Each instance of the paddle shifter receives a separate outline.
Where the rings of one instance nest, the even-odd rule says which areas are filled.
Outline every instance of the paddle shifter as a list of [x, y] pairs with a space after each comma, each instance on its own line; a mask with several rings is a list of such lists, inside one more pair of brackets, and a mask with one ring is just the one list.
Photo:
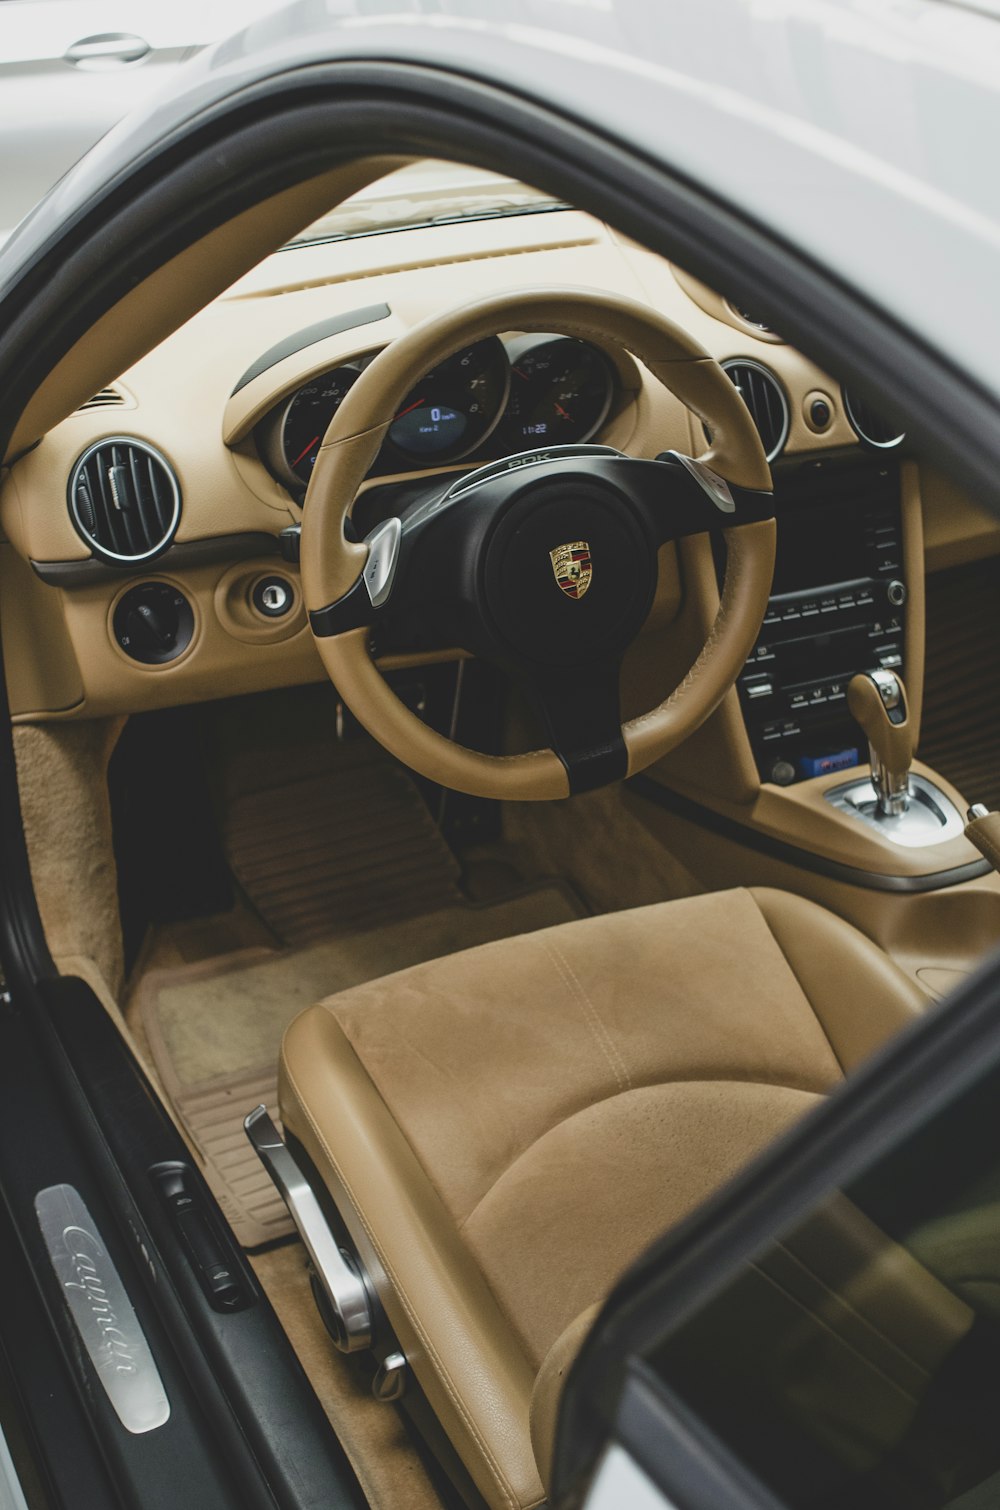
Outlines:
[[848, 704], [852, 714], [868, 737], [872, 785], [876, 795], [878, 813], [885, 817], [897, 817], [907, 812], [910, 804], [910, 786], [909, 775], [914, 749], [913, 731], [910, 723], [905, 689], [901, 678], [891, 671], [881, 669], [853, 676], [848, 688]]

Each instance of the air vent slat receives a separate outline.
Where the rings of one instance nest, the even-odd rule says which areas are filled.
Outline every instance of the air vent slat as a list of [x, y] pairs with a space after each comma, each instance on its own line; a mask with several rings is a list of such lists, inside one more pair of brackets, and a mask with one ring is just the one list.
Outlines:
[[128, 541], [112, 500], [107, 478], [107, 454], [98, 450], [88, 471], [95, 482], [101, 502], [101, 510], [106, 529], [106, 537], [113, 552], [120, 555], [127, 554]]
[[861, 440], [880, 450], [891, 449], [899, 445], [905, 437], [905, 432], [879, 414], [868, 402], [844, 388], [842, 392], [845, 410], [853, 428]]
[[[111, 465], [109, 472], [109, 486], [112, 491], [112, 499], [127, 542], [127, 554], [134, 556], [143, 554], [146, 548], [133, 511], [130, 490], [126, 487], [128, 451], [120, 446], [113, 445], [110, 449]], [[115, 491], [120, 504], [115, 504]]]
[[76, 462], [69, 483], [69, 508], [77, 530], [97, 556], [123, 566], [150, 559], [165, 550], [175, 535], [180, 516], [181, 502], [177, 480], [167, 461], [148, 443], [126, 436], [114, 436], [95, 443]]
[[162, 533], [168, 526], [170, 514], [170, 502], [158, 480], [156, 470], [150, 462], [148, 474], [155, 515], [155, 527], [158, 534]]
[[759, 433], [768, 461], [774, 460], [780, 453], [787, 439], [789, 427], [789, 408], [784, 391], [776, 376], [765, 366], [749, 359], [734, 359], [721, 364], [740, 392]]
[[155, 490], [151, 479], [152, 461], [147, 457], [134, 457], [132, 469], [137, 518], [141, 525], [144, 539], [144, 549], [149, 550], [162, 533], [153, 500]]
[[112, 385], [101, 390], [83, 403], [76, 412], [83, 413], [98, 409], [113, 407], [123, 407], [126, 403], [126, 398], [124, 393]]

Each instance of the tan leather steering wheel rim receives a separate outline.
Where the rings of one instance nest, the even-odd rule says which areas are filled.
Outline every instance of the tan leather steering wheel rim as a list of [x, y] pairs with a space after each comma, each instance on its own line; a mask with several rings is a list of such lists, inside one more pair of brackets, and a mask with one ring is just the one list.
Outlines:
[[[634, 355], [713, 432], [713, 443], [698, 459], [727, 481], [743, 488], [770, 492], [771, 476], [759, 436], [737, 390], [715, 359], [678, 325], [640, 303], [590, 290], [536, 288], [477, 301], [423, 321], [382, 351], [350, 389], [323, 440], [305, 498], [302, 531], [302, 582], [307, 609], [316, 613], [352, 590], [365, 566], [368, 547], [348, 539], [344, 530], [356, 495], [380, 449], [396, 411], [416, 380], [455, 351], [502, 330], [550, 332], [598, 342], [612, 340]], [[400, 760], [433, 781], [470, 794], [504, 800], [547, 800], [569, 796], [568, 771], [554, 750], [547, 748], [510, 756], [492, 756], [466, 748], [429, 728], [397, 698], [371, 659], [368, 629], [315, 638], [324, 666], [343, 699], [368, 732]], [[677, 746], [709, 717], [737, 678], [755, 642], [765, 613], [773, 575], [776, 531], [773, 519], [726, 529], [727, 568], [719, 609], [702, 651], [681, 684], [658, 706], [622, 726], [629, 776], [638, 773]]]

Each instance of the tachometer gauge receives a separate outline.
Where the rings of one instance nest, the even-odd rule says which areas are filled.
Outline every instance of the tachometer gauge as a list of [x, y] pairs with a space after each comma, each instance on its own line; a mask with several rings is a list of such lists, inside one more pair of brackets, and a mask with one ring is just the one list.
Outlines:
[[507, 415], [507, 436], [520, 450], [586, 441], [595, 433], [607, 415], [614, 392], [613, 368], [603, 352], [586, 342], [566, 336], [528, 338], [511, 348], [512, 379]]
[[489, 337], [457, 352], [426, 374], [401, 403], [388, 432], [389, 443], [410, 462], [423, 463], [451, 461], [470, 453], [486, 438], [503, 410], [508, 391], [509, 371], [505, 349], [497, 337]]
[[325, 433], [343, 398], [360, 375], [360, 368], [346, 365], [322, 374], [297, 391], [286, 410], [281, 430], [281, 449], [287, 468], [304, 483], [308, 483]]

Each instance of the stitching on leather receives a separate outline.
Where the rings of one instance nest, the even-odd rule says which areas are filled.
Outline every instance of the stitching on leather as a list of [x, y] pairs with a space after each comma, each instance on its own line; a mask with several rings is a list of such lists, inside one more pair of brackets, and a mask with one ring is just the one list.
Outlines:
[[1000, 871], [1000, 844], [993, 839], [989, 829], [995, 826], [988, 821], [995, 815], [991, 814], [986, 818], [978, 820], [983, 826], [977, 828], [972, 825], [975, 830], [975, 839], [969, 832], [969, 837], [991, 863], [996, 870]]
[[565, 984], [581, 1006], [595, 1038], [607, 1061], [620, 1091], [632, 1088], [632, 1083], [625, 1063], [598, 1010], [587, 994], [576, 974], [557, 946], [548, 939], [541, 939], [543, 947], [558, 970]]
[[742, 571], [742, 562], [746, 552], [745, 540], [740, 530], [726, 531], [726, 540], [729, 559], [720, 605], [708, 636], [697, 658], [684, 678], [666, 699], [648, 712], [629, 721], [625, 728], [632, 730], [638, 730], [686, 697], [691, 688], [704, 674], [708, 660], [722, 636], [734, 608], [737, 591], [736, 582]]
[[846, 1077], [847, 1073], [844, 1063], [834, 1044], [819, 1012], [805, 985], [786, 954], [779, 938], [758, 900], [749, 889], [743, 888], [752, 901], [759, 917], [809, 1008], [840, 1072], [842, 1077]]
[[377, 1238], [352, 1187], [328, 1142], [301, 1095], [297, 1081], [283, 1052], [285, 1075], [294, 1093], [299, 1107], [311, 1127], [354, 1209], [394, 1288], [407, 1317], [436, 1369], [447, 1394], [480, 1451], [486, 1464], [506, 1502], [514, 1510], [519, 1510], [518, 1499], [477, 1425], [469, 1414], [438, 1353], [414, 1311], [394, 1269]]

